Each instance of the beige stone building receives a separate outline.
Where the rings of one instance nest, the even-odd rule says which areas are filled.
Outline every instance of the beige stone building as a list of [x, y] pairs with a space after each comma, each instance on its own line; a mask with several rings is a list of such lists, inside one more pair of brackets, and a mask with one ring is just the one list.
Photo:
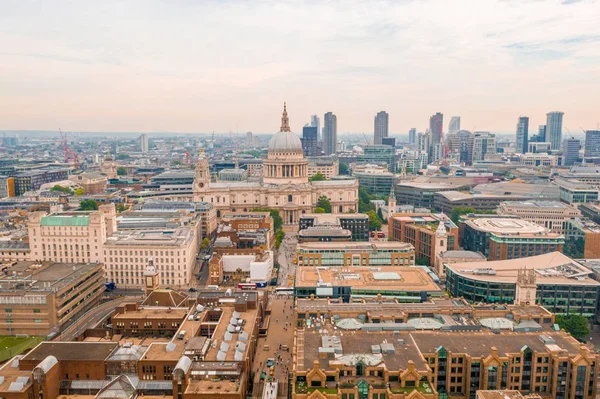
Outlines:
[[353, 179], [346, 180], [309, 182], [308, 161], [304, 155], [300, 139], [290, 131], [287, 113], [285, 105], [280, 132], [274, 135], [270, 141], [268, 155], [263, 164], [263, 179], [259, 182], [225, 182], [211, 183], [208, 160], [202, 154], [197, 162], [194, 184], [194, 201], [206, 201], [216, 206], [218, 217], [223, 211], [246, 212], [256, 208], [269, 208], [278, 209], [285, 224], [297, 224], [301, 215], [312, 212], [320, 196], [325, 195], [329, 198], [332, 208], [332, 213], [347, 213], [358, 209], [358, 182]]
[[101, 172], [89, 172], [70, 176], [69, 180], [77, 184], [84, 190], [85, 194], [92, 194], [103, 193], [106, 188], [108, 180], [108, 176]]
[[103, 262], [103, 245], [107, 238], [116, 231], [116, 212], [114, 204], [100, 205], [99, 211], [85, 212], [60, 212], [48, 214], [44, 212], [34, 212], [29, 215], [28, 228], [30, 248], [30, 259], [34, 261], [45, 261], [73, 263]]
[[512, 215], [532, 222], [545, 227], [554, 232], [563, 234], [565, 231], [567, 221], [581, 216], [580, 211], [575, 207], [556, 201], [507, 201], [500, 204], [496, 213], [507, 216]]
[[309, 178], [317, 173], [321, 173], [328, 179], [332, 178], [339, 175], [339, 160], [334, 156], [321, 156], [319, 157], [308, 157], [308, 174]]
[[150, 231], [137, 230], [131, 231], [121, 231], [108, 238], [104, 245], [103, 253], [105, 264], [107, 281], [114, 281], [118, 287], [139, 288], [144, 286], [143, 275], [151, 257], [159, 277], [159, 284], [164, 287], [185, 287], [191, 279], [196, 260], [196, 255], [198, 251], [198, 242], [195, 235], [195, 229], [180, 227], [172, 230]]

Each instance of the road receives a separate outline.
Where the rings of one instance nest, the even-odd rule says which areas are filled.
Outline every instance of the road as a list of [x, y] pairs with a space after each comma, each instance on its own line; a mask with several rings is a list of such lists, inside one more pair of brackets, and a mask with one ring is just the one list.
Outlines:
[[63, 331], [57, 336], [57, 340], [62, 341], [72, 341], [83, 333], [86, 329], [94, 327], [111, 314], [116, 307], [125, 301], [130, 300], [130, 298], [124, 297], [122, 298], [118, 298], [101, 304], [91, 309]]
[[283, 241], [278, 252], [278, 262], [280, 266], [278, 280], [278, 286], [283, 286], [288, 287], [290, 281], [288, 278], [289, 275], [295, 275], [295, 266], [292, 262], [295, 255], [297, 241], [296, 237], [286, 236]]

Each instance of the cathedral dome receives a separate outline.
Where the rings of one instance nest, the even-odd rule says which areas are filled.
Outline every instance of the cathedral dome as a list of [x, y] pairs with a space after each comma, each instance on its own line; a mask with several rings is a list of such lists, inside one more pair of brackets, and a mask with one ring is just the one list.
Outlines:
[[302, 150], [302, 145], [300, 140], [295, 134], [290, 131], [282, 131], [274, 135], [269, 142], [269, 151], [293, 151]]
[[273, 136], [269, 142], [269, 151], [302, 151], [302, 145], [300, 139], [296, 135], [291, 132], [289, 125], [289, 121], [286, 106], [284, 102], [284, 109], [282, 117], [282, 122], [281, 126], [280, 131]]

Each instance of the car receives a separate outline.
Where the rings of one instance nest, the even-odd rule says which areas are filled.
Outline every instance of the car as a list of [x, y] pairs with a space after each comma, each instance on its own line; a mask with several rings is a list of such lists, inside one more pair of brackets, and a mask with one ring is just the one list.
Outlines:
[[273, 358], [268, 358], [266, 363], [267, 367], [272, 367], [274, 365], [275, 361], [275, 359]]
[[192, 287], [187, 290], [190, 292], [197, 292], [197, 289], [193, 287]]

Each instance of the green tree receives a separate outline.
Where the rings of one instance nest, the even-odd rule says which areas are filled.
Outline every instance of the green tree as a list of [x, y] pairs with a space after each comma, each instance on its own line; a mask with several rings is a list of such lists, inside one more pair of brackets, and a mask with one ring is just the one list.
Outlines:
[[339, 164], [339, 174], [342, 175], [348, 175], [349, 173], [349, 167], [347, 163], [341, 162]]
[[121, 213], [127, 210], [127, 206], [124, 204], [119, 204], [116, 209], [117, 209], [117, 212]]
[[204, 250], [210, 245], [210, 240], [208, 238], [204, 238], [201, 243], [201, 249]]
[[127, 174], [127, 169], [124, 167], [118, 167], [117, 171], [117, 175], [122, 176], [126, 176]]
[[278, 250], [285, 236], [285, 233], [282, 231], [284, 230], [279, 230], [276, 234], [275, 238], [276, 238], [275, 246]]
[[71, 189], [68, 187], [59, 185], [55, 185], [49, 190], [52, 192], [59, 192], [67, 194], [71, 194], [73, 193]]
[[377, 231], [381, 230], [382, 225], [382, 221], [374, 210], [367, 211], [367, 215], [369, 219], [369, 230], [372, 231]]
[[375, 211], [375, 206], [369, 201], [378, 199], [377, 195], [371, 194], [368, 190], [363, 187], [359, 187], [358, 194], [359, 192], [359, 212], [365, 214], [372, 210]]
[[451, 212], [450, 219], [457, 225], [461, 215], [463, 215], [476, 212], [475, 211], [475, 209], [471, 207], [454, 207]]
[[320, 213], [325, 213], [325, 209], [321, 208], [322, 207], [319, 207], [315, 208], [315, 209], [313, 213], [317, 213], [322, 214]]
[[316, 207], [319, 208], [323, 208], [323, 210], [327, 213], [331, 213], [332, 210], [330, 200], [325, 195], [321, 195], [318, 200]]
[[327, 180], [325, 176], [320, 172], [318, 172], [309, 178], [309, 181], [323, 181]]
[[125, 153], [121, 153], [116, 155], [116, 160], [126, 160], [130, 158], [130, 155]]
[[418, 256], [415, 260], [415, 264], [419, 266], [430, 266], [428, 257], [423, 256]]
[[377, 210], [377, 214], [378, 218], [383, 222], [381, 223], [387, 224], [385, 220], [384, 219], [382, 212], [382, 208], [381, 207]]
[[88, 199], [90, 200], [82, 200], [80, 203], [80, 210], [85, 211], [89, 211], [96, 210], [98, 209], [98, 205], [96, 201], [92, 199]]
[[170, 166], [182, 166], [183, 164], [184, 163], [180, 160], [176, 159], [174, 160], [172, 160], [170, 164], [172, 165]]
[[75, 188], [74, 194], [77, 195], [82, 195], [86, 192], [81, 188], [77, 188], [76, 190]]
[[591, 331], [589, 325], [589, 320], [585, 317], [580, 315], [574, 314], [570, 314], [566, 316], [560, 315], [556, 316], [555, 320], [557, 324], [568, 332], [574, 337], [580, 339], [588, 335]]

